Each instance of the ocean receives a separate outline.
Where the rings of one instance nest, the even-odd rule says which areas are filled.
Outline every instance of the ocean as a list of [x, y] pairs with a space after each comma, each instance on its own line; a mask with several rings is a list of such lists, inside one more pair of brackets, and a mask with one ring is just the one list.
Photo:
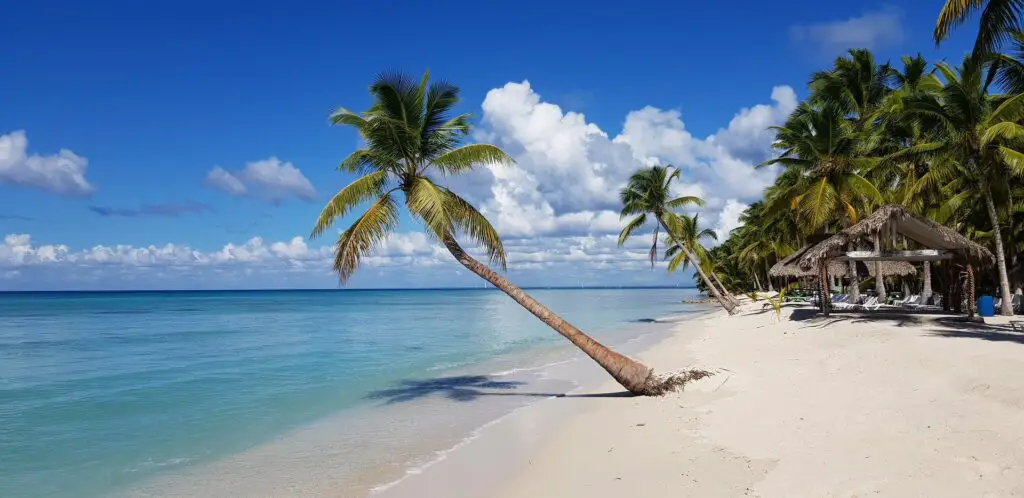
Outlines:
[[[0, 497], [145, 496], [248, 493], [284, 485], [313, 495], [325, 486], [361, 495], [420, 468], [488, 422], [531, 403], [579, 387], [578, 373], [554, 369], [571, 363], [591, 378], [604, 379], [601, 369], [583, 361], [567, 342], [499, 291], [488, 289], [461, 290], [0, 293]], [[651, 319], [697, 312], [707, 308], [680, 303], [698, 293], [692, 289], [544, 289], [530, 291], [538, 300], [608, 345], [635, 349], [666, 329]], [[484, 396], [497, 390], [510, 396]]]

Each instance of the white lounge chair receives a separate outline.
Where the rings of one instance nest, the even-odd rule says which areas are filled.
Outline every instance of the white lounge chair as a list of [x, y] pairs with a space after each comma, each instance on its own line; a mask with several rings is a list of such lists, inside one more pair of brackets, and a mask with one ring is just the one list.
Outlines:
[[871, 296], [863, 303], [862, 307], [869, 310], [874, 311], [886, 305], [880, 302], [877, 296]]

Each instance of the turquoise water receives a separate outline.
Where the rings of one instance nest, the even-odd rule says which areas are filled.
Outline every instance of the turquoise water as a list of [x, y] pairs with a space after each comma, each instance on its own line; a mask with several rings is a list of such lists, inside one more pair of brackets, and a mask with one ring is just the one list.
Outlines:
[[[429, 377], [459, 366], [561, 345], [563, 340], [505, 296], [494, 290], [177, 292], [0, 294], [0, 496], [103, 496], [152, 478], [193, 468], [257, 446], [332, 415], [367, 404], [367, 395], [404, 379]], [[696, 292], [683, 289], [573, 290], [532, 290], [534, 296], [571, 321], [609, 344], [628, 339], [623, 326], [650, 318], [694, 311], [678, 302]]]

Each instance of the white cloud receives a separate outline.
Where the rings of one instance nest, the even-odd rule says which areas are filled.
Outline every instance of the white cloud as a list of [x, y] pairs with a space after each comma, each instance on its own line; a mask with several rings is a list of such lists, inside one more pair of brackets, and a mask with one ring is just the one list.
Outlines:
[[238, 196], [246, 194], [247, 190], [243, 183], [236, 177], [219, 166], [215, 166], [208, 174], [206, 180], [206, 184], [212, 187], [230, 194]]
[[235, 196], [249, 195], [256, 191], [257, 195], [274, 202], [280, 201], [290, 197], [311, 200], [316, 196], [315, 188], [299, 169], [289, 162], [283, 162], [274, 156], [267, 159], [247, 163], [241, 171], [230, 172], [219, 166], [214, 167], [208, 174], [206, 180], [207, 185]]
[[718, 236], [719, 241], [725, 241], [731, 231], [741, 225], [739, 218], [749, 205], [741, 203], [733, 199], [729, 199], [725, 204], [719, 217], [715, 230]]
[[686, 129], [680, 110], [663, 110], [649, 106], [627, 114], [621, 133], [613, 137], [581, 115], [544, 101], [526, 81], [490, 90], [483, 103], [483, 127], [476, 138], [497, 143], [516, 158], [516, 166], [491, 168], [484, 174], [452, 180], [452, 187], [474, 200], [505, 237], [526, 237], [617, 233], [623, 225], [618, 220], [618, 193], [630, 174], [645, 165], [670, 162], [684, 170], [682, 181], [676, 185], [677, 194], [699, 195], [709, 203], [704, 218], [713, 225], [727, 199], [750, 201], [758, 198], [778, 173], [773, 169], [755, 169], [755, 165], [769, 157], [773, 135], [766, 127], [781, 123], [797, 104], [796, 94], [788, 85], [772, 88], [771, 102], [741, 109], [726, 126], [706, 138], [695, 137]]
[[849, 49], [862, 48], [872, 50], [901, 43], [904, 37], [902, 22], [903, 11], [895, 7], [887, 7], [873, 12], [867, 12], [860, 16], [838, 21], [792, 26], [789, 33], [791, 41], [796, 44], [808, 46], [827, 55], [832, 55]]
[[0, 183], [4, 182], [44, 189], [61, 195], [89, 195], [96, 189], [85, 177], [88, 160], [69, 150], [63, 149], [53, 156], [28, 155], [28, 140], [25, 131], [15, 131], [9, 134], [0, 135]]
[[[183, 244], [167, 243], [146, 246], [104, 245], [75, 249], [62, 244], [38, 244], [27, 234], [8, 234], [0, 247], [0, 275], [4, 276], [2, 287], [35, 289], [48, 275], [57, 277], [57, 289], [81, 284], [88, 288], [133, 286], [148, 279], [165, 283], [172, 278], [179, 278], [188, 286], [202, 284], [219, 289], [238, 279], [264, 278], [256, 287], [280, 286], [282, 282], [298, 282], [297, 286], [322, 287], [335, 285], [337, 279], [332, 272], [333, 247], [329, 245], [310, 247], [301, 236], [286, 241], [268, 242], [258, 236], [241, 243], [227, 243], [219, 249], [204, 251]], [[619, 248], [614, 234], [558, 237], [508, 238], [505, 242], [512, 279], [524, 285], [586, 281], [591, 284], [620, 285], [631, 283], [642, 285], [676, 283], [689, 278], [682, 275], [667, 275], [663, 267], [651, 272], [647, 257], [651, 233], [646, 233]], [[352, 283], [354, 287], [481, 285], [476, 277], [464, 271], [444, 248], [436, 244], [422, 232], [397, 233], [389, 238], [371, 255], [365, 258]], [[483, 259], [480, 249], [470, 247], [469, 251]], [[382, 271], [391, 278], [378, 278]], [[451, 275], [462, 275], [453, 282]], [[588, 221], [601, 220], [599, 215]]]

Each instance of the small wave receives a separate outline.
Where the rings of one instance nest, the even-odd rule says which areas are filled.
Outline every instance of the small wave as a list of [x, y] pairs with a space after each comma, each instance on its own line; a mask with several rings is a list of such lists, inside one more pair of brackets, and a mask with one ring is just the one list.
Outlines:
[[575, 361], [579, 358], [568, 358], [570, 359], [561, 360], [531, 367], [517, 367], [487, 374], [494, 377], [512, 375], [517, 373], [528, 372], [539, 370], [543, 370], [551, 367]]
[[148, 469], [168, 467], [176, 466], [190, 462], [193, 459], [182, 457], [180, 458], [173, 458], [157, 461], [150, 459], [126, 470], [129, 472], [136, 472]]

